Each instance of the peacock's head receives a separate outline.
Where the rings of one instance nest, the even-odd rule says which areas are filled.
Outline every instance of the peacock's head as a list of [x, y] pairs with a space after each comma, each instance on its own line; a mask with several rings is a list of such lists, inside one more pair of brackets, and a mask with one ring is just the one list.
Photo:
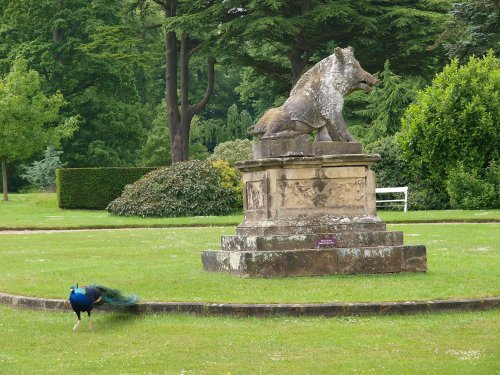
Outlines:
[[70, 293], [75, 293], [75, 290], [78, 289], [78, 283], [76, 283], [76, 287], [74, 286], [70, 286]]

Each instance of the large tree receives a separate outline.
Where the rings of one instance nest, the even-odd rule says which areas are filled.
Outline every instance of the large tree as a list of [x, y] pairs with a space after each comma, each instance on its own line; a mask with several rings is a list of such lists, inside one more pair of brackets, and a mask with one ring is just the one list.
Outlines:
[[242, 65], [251, 66], [259, 75], [263, 75], [280, 84], [275, 95], [286, 94], [294, 82], [314, 63], [332, 53], [335, 46], [353, 46], [358, 59], [366, 70], [373, 72], [382, 69], [385, 61], [389, 58], [395, 72], [416, 75], [433, 73], [436, 66], [440, 67], [440, 51], [435, 46], [437, 36], [443, 31], [451, 4], [449, 0], [399, 0], [393, 1], [337, 0], [248, 0], [245, 6], [234, 10], [241, 16], [221, 26], [221, 37], [219, 45], [230, 55], [237, 58]]
[[[172, 162], [188, 160], [189, 154], [189, 141], [191, 122], [194, 116], [204, 108], [212, 95], [214, 86], [215, 66], [216, 60], [209, 48], [210, 42], [217, 34], [219, 23], [224, 21], [224, 17], [230, 17], [229, 11], [231, 1], [167, 0], [138, 0], [135, 5], [144, 10], [152, 3], [160, 7], [164, 18], [162, 24], [165, 31], [165, 96], [167, 107], [171, 147]], [[207, 55], [207, 81], [205, 93], [197, 102], [191, 102], [189, 95], [190, 61], [193, 55], [201, 52]]]
[[497, 0], [471, 0], [454, 3], [451, 13], [453, 17], [444, 35], [446, 41], [444, 45], [447, 53], [450, 58], [457, 58], [462, 62], [466, 62], [469, 56], [473, 55], [480, 56], [484, 55], [489, 49], [493, 49], [494, 53], [498, 56], [500, 55], [500, 2]]
[[0, 31], [0, 71], [6, 72], [13, 59], [20, 54], [27, 60], [29, 67], [38, 71], [44, 78], [43, 87], [48, 92], [61, 91], [68, 103], [63, 112], [69, 115], [77, 114], [81, 116], [80, 128], [72, 139], [63, 142], [65, 163], [70, 166], [122, 165], [135, 163], [146, 134], [145, 126], [151, 119], [147, 116], [152, 112], [146, 103], [157, 99], [150, 96], [141, 81], [149, 81], [148, 72], [155, 73], [155, 69], [142, 69], [140, 64], [119, 58], [117, 53], [102, 56], [95, 53], [99, 47], [98, 42], [105, 38], [112, 40], [119, 35], [113, 31], [121, 28], [126, 36], [120, 40], [122, 47], [127, 46], [128, 50], [119, 51], [130, 55], [132, 50], [139, 50], [144, 47], [139, 30], [137, 38], [132, 31], [136, 26], [127, 12], [128, 0], [89, 1], [85, 0], [62, 1], [56, 0], [33, 1], [28, 0], [1, 0], [0, 5], [2, 24]]
[[60, 123], [59, 118], [59, 111], [65, 103], [63, 96], [59, 93], [47, 97], [42, 90], [39, 74], [33, 70], [28, 70], [26, 62], [21, 59], [16, 59], [9, 73], [5, 78], [0, 80], [0, 156], [2, 168], [3, 192], [3, 199], [8, 200], [7, 162], [26, 159], [35, 153], [41, 151], [48, 145], [58, 145], [61, 139], [70, 136], [76, 129], [76, 119], [72, 118]]

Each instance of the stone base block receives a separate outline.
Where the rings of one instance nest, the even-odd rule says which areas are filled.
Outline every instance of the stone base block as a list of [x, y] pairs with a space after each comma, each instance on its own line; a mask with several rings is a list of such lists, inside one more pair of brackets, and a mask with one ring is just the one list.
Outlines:
[[424, 246], [382, 246], [384, 247], [320, 249], [288, 250], [280, 251], [232, 251], [210, 250], [202, 252], [203, 270], [209, 272], [223, 272], [241, 276], [252, 277], [301, 276], [314, 276], [336, 274], [369, 273], [422, 272], [426, 272], [426, 250]]
[[359, 247], [394, 246], [403, 245], [403, 232], [379, 231], [377, 232], [347, 232], [306, 235], [251, 236], [223, 236], [221, 239], [221, 248], [225, 251], [266, 251], [287, 250], [310, 249], [340, 248]]
[[304, 157], [330, 155], [345, 154], [362, 154], [362, 144], [355, 142], [320, 142], [312, 141], [299, 137], [300, 138], [280, 139], [273, 140], [269, 139], [261, 140], [253, 144], [253, 156], [254, 160], [271, 158], [292, 157]]
[[386, 231], [386, 224], [376, 217], [368, 218], [364, 220], [357, 220], [354, 218], [334, 218], [330, 221], [327, 216], [319, 219], [312, 219], [306, 218], [302, 219], [276, 220], [246, 220], [239, 224], [236, 230], [237, 235], [244, 236], [264, 236], [287, 235], [308, 235], [346, 232], [361, 232]]

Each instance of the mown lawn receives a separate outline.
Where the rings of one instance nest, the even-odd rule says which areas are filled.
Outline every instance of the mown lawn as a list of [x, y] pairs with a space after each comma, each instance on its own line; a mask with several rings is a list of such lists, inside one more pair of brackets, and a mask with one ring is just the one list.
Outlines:
[[258, 279], [246, 279], [223, 274], [206, 273], [202, 272], [201, 251], [208, 249], [218, 249], [221, 235], [234, 234], [235, 229], [231, 227], [167, 228], [8, 234], [0, 234], [0, 291], [14, 294], [60, 298], [66, 298], [70, 286], [77, 282], [81, 284], [98, 283], [136, 293], [145, 301], [190, 301], [223, 302], [275, 303], [420, 300], [462, 297], [500, 296], [500, 223], [483, 224], [422, 224], [390, 225], [390, 229], [404, 231], [406, 244], [423, 244], [427, 246], [428, 272], [415, 274], [357, 275], [336, 275], [321, 277]]
[[[500, 311], [400, 316], [323, 318], [309, 317], [242, 318], [189, 316], [180, 314], [137, 316], [97, 312], [93, 314], [94, 330], [88, 332], [86, 316], [79, 332], [70, 331], [77, 317], [72, 313], [32, 311], [0, 305], [0, 374], [85, 374], [370, 374], [491, 374], [500, 372]], [[67, 299], [71, 284], [100, 283], [138, 294], [145, 301], [185, 301], [275, 303], [424, 300], [463, 297], [500, 296], [500, 224], [389, 224], [389, 230], [403, 230], [406, 244], [423, 244], [427, 246], [428, 272], [424, 274], [366, 275], [263, 279], [244, 279], [223, 274], [211, 274], [202, 272], [201, 255], [202, 250], [219, 248], [220, 236], [234, 234], [236, 225], [242, 216], [165, 219], [118, 218], [101, 211], [71, 211], [57, 209], [53, 195], [11, 195], [12, 201], [0, 203], [0, 228], [65, 228], [186, 225], [217, 225], [213, 227], [119, 229], [92, 231], [0, 233], [0, 292]], [[500, 210], [483, 211], [444, 211], [415, 213], [415, 217], [445, 220], [500, 219]], [[414, 213], [383, 212], [379, 215], [388, 221], [398, 221]]]
[[[11, 229], [22, 228], [27, 229], [60, 228], [104, 228], [127, 227], [155, 227], [178, 226], [199, 226], [222, 225], [235, 226], [241, 222], [243, 218], [242, 214], [215, 217], [211, 216], [176, 218], [147, 218], [114, 216], [102, 210], [63, 210], [58, 208], [55, 194], [33, 193], [29, 194], [10, 194], [8, 202], [0, 201], [0, 229]], [[495, 221], [500, 222], [500, 210], [458, 210], [436, 211], [414, 211], [410, 212], [394, 211], [379, 211], [379, 215], [385, 222], [423, 222], [456, 221]]]
[[58, 208], [55, 193], [32, 193], [30, 194], [9, 194], [9, 202], [0, 201], [0, 229], [36, 229], [59, 228], [65, 229], [86, 228], [144, 227], [187, 226], [236, 225], [242, 221], [242, 214], [223, 216], [205, 216], [178, 218], [156, 218], [124, 217], [113, 215], [103, 210], [71, 210]]
[[289, 318], [285, 317], [263, 318], [197, 317], [185, 315], [131, 316], [94, 313], [94, 331], [88, 331], [86, 318], [77, 333], [70, 330], [76, 320], [74, 313], [39, 312], [0, 306], [0, 373], [6, 374], [331, 374], [496, 374], [500, 369], [498, 336], [500, 329], [500, 315], [498, 310], [484, 312], [398, 316], [325, 318]]

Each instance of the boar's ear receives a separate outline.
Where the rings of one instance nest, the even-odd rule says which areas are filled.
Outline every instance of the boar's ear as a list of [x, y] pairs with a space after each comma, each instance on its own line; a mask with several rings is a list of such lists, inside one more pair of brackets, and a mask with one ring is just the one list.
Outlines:
[[343, 53], [341, 49], [342, 48], [337, 47], [334, 49], [334, 53], [336, 57], [339, 61], [343, 60]]
[[350, 46], [347, 48], [349, 51], [350, 52], [353, 54], [354, 54], [354, 49]]

